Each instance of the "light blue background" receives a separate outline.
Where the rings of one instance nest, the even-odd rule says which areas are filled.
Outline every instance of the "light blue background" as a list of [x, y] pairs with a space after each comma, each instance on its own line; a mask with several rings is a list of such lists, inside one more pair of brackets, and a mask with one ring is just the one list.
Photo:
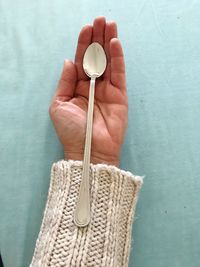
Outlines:
[[119, 35], [124, 47], [126, 59], [129, 106], [129, 126], [126, 140], [123, 149], [121, 167], [140, 175], [146, 175], [143, 188], [141, 192], [136, 214], [137, 218], [134, 225], [134, 248], [131, 254], [130, 267], [200, 267], [200, 261], [200, 149], [200, 1], [188, 0], [145, 0], [108, 1], [46, 0], [22, 1], [0, 0], [0, 149], [1, 153], [0, 164], [0, 250], [6, 267], [25, 267], [29, 265], [40, 226], [48, 189], [51, 164], [64, 156], [48, 115], [48, 107], [56, 86], [62, 68], [64, 57], [73, 59], [79, 30], [85, 23], [91, 23], [96, 15], [104, 15], [110, 20], [116, 20], [119, 26]]

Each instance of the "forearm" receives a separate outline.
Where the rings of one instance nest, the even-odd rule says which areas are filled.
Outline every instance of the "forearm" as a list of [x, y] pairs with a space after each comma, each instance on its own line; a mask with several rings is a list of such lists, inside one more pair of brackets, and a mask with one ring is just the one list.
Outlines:
[[42, 225], [36, 245], [35, 251], [31, 266], [33, 267], [44, 266], [85, 266], [108, 267], [127, 266], [130, 247], [131, 235], [131, 227], [138, 195], [143, 180], [137, 176], [133, 176], [131, 173], [122, 171], [115, 167], [101, 164], [91, 164], [90, 173], [91, 207], [91, 220], [89, 225], [84, 228], [79, 228], [74, 224], [73, 217], [81, 179], [82, 169], [82, 162], [78, 161], [65, 161], [63, 160], [56, 163], [52, 166], [50, 188]]

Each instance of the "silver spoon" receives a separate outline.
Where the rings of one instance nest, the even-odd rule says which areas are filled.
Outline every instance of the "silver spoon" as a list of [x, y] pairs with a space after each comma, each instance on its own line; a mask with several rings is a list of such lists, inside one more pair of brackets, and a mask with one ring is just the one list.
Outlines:
[[88, 107], [87, 120], [86, 133], [84, 153], [82, 178], [80, 186], [79, 194], [74, 216], [74, 221], [77, 226], [82, 227], [87, 226], [90, 221], [90, 200], [89, 179], [90, 175], [89, 174], [91, 147], [92, 132], [93, 118], [94, 97], [95, 85], [95, 80], [103, 74], [106, 68], [107, 63], [106, 56], [104, 50], [100, 44], [94, 41], [91, 45], [89, 45], [84, 55], [83, 62], [83, 68], [87, 76], [91, 78], [90, 82]]

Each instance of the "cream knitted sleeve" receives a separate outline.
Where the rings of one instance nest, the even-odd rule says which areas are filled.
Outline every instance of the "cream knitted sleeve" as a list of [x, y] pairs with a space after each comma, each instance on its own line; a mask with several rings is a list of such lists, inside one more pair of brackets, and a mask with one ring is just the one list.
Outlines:
[[90, 184], [91, 206], [91, 220], [89, 225], [84, 228], [79, 228], [74, 224], [73, 217], [81, 179], [82, 169], [82, 161], [68, 161], [62, 160], [53, 164], [51, 172], [51, 179], [48, 197], [43, 220], [33, 257], [30, 267], [48, 267], [46, 266], [59, 267], [127, 267], [131, 240], [131, 227], [139, 191], [142, 183], [142, 178], [121, 170], [116, 167], [102, 164], [90, 164]]

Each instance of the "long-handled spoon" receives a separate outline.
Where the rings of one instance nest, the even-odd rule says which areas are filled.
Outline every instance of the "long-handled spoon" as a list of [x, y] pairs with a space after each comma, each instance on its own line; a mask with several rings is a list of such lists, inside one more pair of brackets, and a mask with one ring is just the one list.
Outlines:
[[87, 120], [86, 133], [84, 153], [82, 178], [80, 186], [78, 199], [75, 211], [74, 217], [74, 221], [77, 226], [82, 227], [87, 226], [90, 221], [90, 190], [89, 186], [90, 168], [89, 170], [90, 165], [91, 143], [92, 136], [93, 114], [94, 101], [95, 83], [96, 78], [100, 77], [104, 72], [106, 68], [107, 63], [106, 56], [104, 50], [100, 44], [95, 42], [88, 47], [84, 55], [83, 62], [83, 68], [87, 76], [91, 78], [90, 82], [88, 107]]

